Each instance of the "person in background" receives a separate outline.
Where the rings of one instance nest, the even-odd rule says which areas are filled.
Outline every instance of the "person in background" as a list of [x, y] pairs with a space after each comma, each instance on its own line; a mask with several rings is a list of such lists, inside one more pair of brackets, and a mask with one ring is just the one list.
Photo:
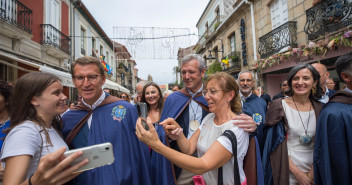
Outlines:
[[[10, 116], [9, 111], [10, 113], [9, 106], [9, 100], [13, 87], [10, 83], [0, 80], [0, 149], [2, 148], [3, 142], [3, 138], [6, 136], [2, 131], [8, 128], [10, 124]], [[3, 178], [4, 170], [2, 163], [0, 161], [0, 182], [1, 182]]]
[[269, 105], [271, 102], [271, 97], [267, 94], [264, 92], [264, 90], [263, 86], [258, 86], [256, 90], [257, 92], [259, 97], [265, 100], [268, 106], [269, 106]]
[[329, 77], [330, 73], [327, 71], [327, 67], [323, 64], [319, 63], [313, 63], [312, 66], [319, 72], [320, 76], [320, 84], [319, 84], [322, 89], [323, 89], [324, 93], [319, 101], [325, 104], [326, 103], [330, 100], [329, 99], [336, 91], [332, 90], [334, 89], [329, 89], [326, 85], [326, 81]]
[[130, 97], [127, 93], [123, 92], [120, 94], [120, 98], [128, 102], [130, 102]]
[[175, 85], [172, 87], [172, 91], [175, 92], [181, 89], [179, 85]]
[[141, 81], [136, 84], [136, 91], [137, 97], [136, 95], [135, 103], [137, 103], [141, 101], [143, 90], [144, 86], [150, 81], [144, 80]]
[[175, 91], [170, 90], [166, 90], [166, 92], [165, 90], [163, 94], [164, 100], [168, 97], [168, 96], [174, 92]]
[[287, 83], [287, 80], [285, 80], [280, 83], [280, 88], [281, 92], [273, 96], [272, 102], [273, 101], [279, 98], [283, 98], [287, 96], [287, 92], [291, 91], [290, 90], [290, 89]]
[[5, 171], [3, 185], [22, 184], [63, 184], [79, 174], [74, 172], [89, 162], [87, 158], [76, 165], [70, 166], [71, 162], [79, 157], [82, 157], [83, 152], [77, 152], [73, 155], [64, 159], [63, 154], [67, 148], [66, 144], [59, 134], [60, 130], [60, 119], [59, 115], [65, 111], [64, 108], [66, 97], [63, 93], [63, 87], [58, 77], [48, 73], [35, 72], [29, 73], [21, 77], [16, 84], [10, 99], [10, 113], [11, 121], [10, 126], [5, 132], [6, 136], [1, 153], [1, 161], [5, 163]]
[[257, 138], [259, 143], [260, 151], [262, 151], [264, 146], [263, 129], [263, 123], [265, 119], [267, 108], [267, 104], [264, 99], [263, 99], [259, 97], [253, 93], [255, 83], [254, 74], [250, 71], [243, 71], [239, 73], [238, 79], [239, 89], [240, 89], [239, 93], [241, 100], [242, 107], [242, 111], [247, 115], [253, 118], [257, 126], [257, 128], [256, 132], [251, 134], [251, 138], [256, 135]]
[[155, 83], [153, 82], [147, 82], [149, 83], [145, 84], [142, 93], [142, 97], [141, 102], [145, 102], [147, 104], [148, 116], [154, 124], [159, 122], [161, 113], [162, 112], [164, 100], [161, 91], [160, 87]]
[[348, 86], [344, 91], [338, 91], [330, 98], [328, 103], [324, 107], [319, 117], [317, 126], [314, 153], [314, 179], [316, 185], [328, 185], [332, 184], [347, 185], [352, 184], [352, 165], [351, 161], [352, 149], [352, 128], [351, 130], [352, 122], [352, 52], [339, 57], [335, 63], [336, 71], [340, 79]]
[[105, 90], [103, 91], [109, 94], [110, 94], [110, 89], [106, 88], [102, 89]]
[[110, 165], [97, 168], [84, 172], [73, 180], [73, 184], [86, 185], [110, 185], [114, 184], [125, 185], [136, 185], [143, 184], [148, 185], [150, 184], [148, 172], [147, 155], [143, 147], [148, 148], [135, 137], [135, 124], [138, 116], [137, 111], [129, 102], [124, 101], [103, 91], [102, 88], [106, 79], [103, 66], [99, 59], [94, 57], [86, 56], [78, 59], [71, 64], [71, 73], [73, 82], [78, 92], [82, 97], [82, 101], [73, 109], [69, 111], [62, 117], [63, 121], [63, 136], [68, 146], [73, 149], [109, 142], [114, 146], [113, 150], [115, 161]]
[[291, 90], [288, 93], [289, 97], [279, 99], [272, 101], [267, 113], [265, 122], [266, 128], [266, 136], [265, 147], [263, 153], [263, 163], [265, 184], [283, 185], [292, 184], [300, 184], [309, 185], [314, 183], [313, 154], [317, 119], [322, 108], [322, 104], [319, 100], [323, 92], [319, 84], [320, 75], [316, 69], [309, 64], [301, 64], [292, 68], [289, 73], [287, 82]]
[[[205, 85], [203, 92], [204, 96], [208, 103], [210, 113], [203, 120], [201, 125], [189, 139], [183, 134], [182, 129], [172, 118], [168, 118], [161, 123], [167, 132], [176, 140], [181, 152], [172, 149], [166, 146], [159, 140], [158, 136], [149, 119], [148, 125], [151, 128], [149, 132], [142, 127], [140, 119], [137, 122], [136, 129], [136, 133], [139, 139], [144, 142], [155, 151], [161, 154], [183, 169], [202, 176], [206, 184], [217, 184], [218, 180], [218, 168], [223, 166], [223, 184], [231, 185], [235, 185], [234, 173], [239, 173], [241, 184], [246, 184], [246, 175], [243, 169], [243, 161], [248, 149], [249, 138], [249, 134], [242, 129], [233, 124], [233, 118], [237, 117], [241, 111], [241, 103], [239, 97], [239, 88], [234, 78], [230, 74], [223, 72], [212, 74]], [[236, 135], [237, 143], [237, 153], [233, 154], [231, 142], [228, 138], [221, 135], [226, 130], [230, 130]], [[238, 171], [234, 171], [234, 160], [238, 161]], [[178, 129], [180, 134], [170, 134]], [[196, 151], [199, 158], [192, 156]]]
[[329, 89], [334, 90], [335, 88], [335, 83], [333, 79], [331, 78], [327, 78], [326, 83], [326, 87]]

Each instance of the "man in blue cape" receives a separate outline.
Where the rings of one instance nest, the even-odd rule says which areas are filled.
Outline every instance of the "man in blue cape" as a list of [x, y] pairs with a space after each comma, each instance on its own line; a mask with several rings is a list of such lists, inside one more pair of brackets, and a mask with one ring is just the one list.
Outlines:
[[314, 153], [314, 179], [316, 185], [331, 184], [348, 185], [352, 184], [352, 53], [349, 53], [337, 59], [335, 64], [336, 70], [341, 80], [345, 82], [347, 86], [344, 91], [338, 91], [331, 97], [329, 101], [324, 107], [319, 117], [317, 126]]
[[[169, 95], [164, 104], [163, 110], [160, 121], [162, 121], [170, 117], [175, 119], [183, 129], [183, 134], [189, 138], [198, 129], [199, 125], [203, 119], [208, 113], [207, 103], [202, 94], [203, 87], [202, 80], [205, 74], [205, 68], [204, 59], [198, 55], [192, 54], [185, 56], [182, 60], [181, 68], [182, 78], [186, 87]], [[152, 152], [151, 161], [152, 168], [151, 172], [152, 180], [152, 184], [165, 185], [174, 184], [178, 177], [177, 184], [187, 184], [192, 181], [191, 174], [177, 167], [174, 168], [170, 161], [169, 161], [161, 155], [155, 152]], [[175, 141], [170, 144], [162, 126], [157, 126], [156, 129], [160, 139], [165, 145], [168, 145], [177, 150], [179, 149]], [[243, 121], [241, 125], [237, 125], [246, 129], [250, 132], [255, 131], [256, 126], [252, 119], [247, 116], [242, 116]], [[165, 170], [168, 174], [161, 175]], [[254, 150], [254, 158], [256, 156]], [[181, 172], [184, 174], [180, 176]]]
[[264, 126], [263, 123], [264, 122], [267, 109], [267, 104], [265, 100], [259, 97], [255, 94], [254, 94], [252, 90], [253, 90], [255, 82], [254, 75], [252, 72], [248, 71], [244, 71], [239, 73], [238, 81], [240, 90], [240, 94], [242, 106], [242, 111], [249, 116], [251, 116], [255, 122], [256, 122], [258, 127], [257, 129], [256, 136], [258, 140], [260, 149], [261, 154], [262, 153], [264, 144], [263, 131]]
[[92, 57], [83, 57], [78, 59], [72, 64], [71, 69], [72, 78], [75, 86], [82, 97], [82, 101], [75, 107], [63, 116], [63, 135], [68, 145], [72, 149], [108, 142], [112, 143], [115, 160], [112, 164], [94, 169], [84, 172], [74, 179], [71, 183], [75, 185], [110, 185], [114, 184], [119, 185], [129, 185], [150, 184], [148, 169], [148, 162], [146, 158], [145, 145], [139, 142], [135, 134], [135, 124], [138, 116], [135, 108], [127, 102], [103, 92], [102, 87], [105, 81], [104, 69], [99, 59]]

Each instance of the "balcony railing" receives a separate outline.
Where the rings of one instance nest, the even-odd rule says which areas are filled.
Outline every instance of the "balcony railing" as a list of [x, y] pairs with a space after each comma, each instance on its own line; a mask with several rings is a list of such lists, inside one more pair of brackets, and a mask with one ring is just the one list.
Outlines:
[[128, 73], [129, 72], [129, 68], [123, 63], [121, 61], [118, 65], [118, 69], [121, 69], [124, 73]]
[[51, 45], [58, 48], [59, 49], [70, 55], [71, 53], [71, 39], [67, 36], [61, 32], [53, 26], [49, 24], [41, 24], [42, 30], [42, 37], [41, 44]]
[[230, 67], [225, 66], [223, 71], [228, 72], [241, 71], [241, 65], [240, 52], [236, 51], [234, 52], [233, 52], [223, 58], [224, 59], [228, 58], [229, 60]]
[[307, 10], [306, 11], [306, 16], [307, 18], [304, 30], [308, 35], [308, 39], [311, 40], [318, 38], [320, 36], [330, 32], [336, 31], [342, 28], [350, 26], [352, 23], [352, 3], [350, 3], [346, 0], [342, 0], [338, 1], [324, 1]]
[[0, 19], [1, 19], [12, 24], [25, 31], [31, 34], [32, 32], [32, 10], [28, 8], [20, 2], [16, 0], [1, 0], [0, 3]]
[[220, 24], [220, 17], [221, 16], [217, 15], [209, 26], [208, 28], [210, 31], [210, 33], [214, 32], [218, 27]]
[[263, 36], [259, 38], [260, 43], [259, 46], [259, 54], [261, 55], [261, 59], [274, 54], [278, 52], [282, 49], [289, 46], [293, 48], [293, 47], [297, 47], [297, 36], [296, 32], [297, 28], [296, 23], [295, 21], [290, 21], [286, 23], [275, 29]]

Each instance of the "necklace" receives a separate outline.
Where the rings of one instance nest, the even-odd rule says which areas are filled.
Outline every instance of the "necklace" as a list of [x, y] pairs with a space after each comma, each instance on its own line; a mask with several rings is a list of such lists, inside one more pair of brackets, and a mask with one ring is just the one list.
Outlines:
[[198, 120], [196, 118], [196, 114], [198, 110], [199, 106], [199, 104], [197, 107], [195, 112], [194, 109], [190, 103], [190, 107], [192, 111], [194, 116], [193, 118], [194, 118], [189, 124], [189, 128], [193, 131], [197, 130], [199, 128], [200, 124]]
[[301, 135], [299, 138], [301, 144], [304, 145], [309, 145], [312, 141], [312, 137], [308, 134], [308, 130], [310, 115], [311, 106], [310, 105], [308, 116], [307, 128], [305, 127], [301, 116], [295, 101], [293, 97], [292, 98], [298, 113], [303, 127], [305, 131], [305, 135]]
[[10, 117], [9, 117], [2, 123], [0, 123], [0, 129], [5, 126], [5, 124], [9, 119], [10, 121]]

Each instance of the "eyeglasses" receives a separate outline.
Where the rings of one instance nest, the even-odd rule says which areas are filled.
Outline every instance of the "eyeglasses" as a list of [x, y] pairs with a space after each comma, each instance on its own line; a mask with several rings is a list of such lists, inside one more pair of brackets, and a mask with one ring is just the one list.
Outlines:
[[83, 83], [86, 78], [87, 78], [88, 82], [95, 82], [98, 78], [100, 75], [89, 75], [87, 76], [74, 76], [74, 79], [76, 82]]
[[217, 92], [219, 91], [223, 91], [223, 90], [209, 89], [211, 90], [203, 89], [203, 93], [202, 91], [204, 97], [205, 96], [206, 96], [207, 93], [211, 93], [209, 95], [213, 96], [216, 95]]
[[125, 96], [121, 96], [121, 98], [128, 98]]
[[282, 84], [283, 88], [284, 87], [288, 86], [288, 84]]

